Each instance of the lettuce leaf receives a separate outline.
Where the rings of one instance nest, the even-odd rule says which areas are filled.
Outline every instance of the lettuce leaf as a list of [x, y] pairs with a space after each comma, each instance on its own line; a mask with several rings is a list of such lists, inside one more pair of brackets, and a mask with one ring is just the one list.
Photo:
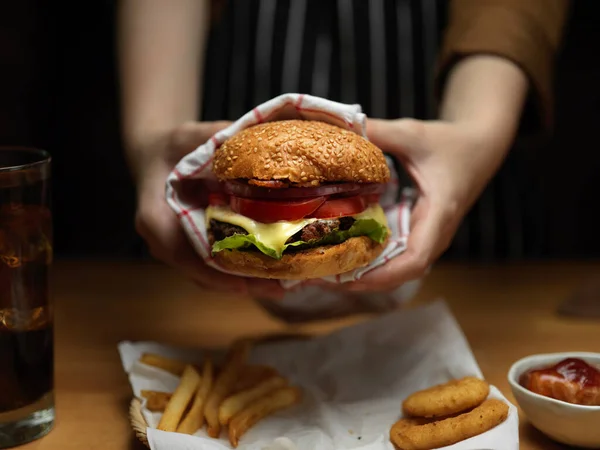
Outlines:
[[283, 249], [280, 253], [275, 249], [268, 247], [257, 239], [255, 235], [249, 234], [245, 235], [239, 234], [233, 235], [214, 243], [212, 249], [213, 254], [224, 250], [239, 249], [246, 249], [253, 246], [266, 255], [276, 259], [281, 259], [286, 249], [293, 247], [298, 247], [301, 249], [327, 245], [339, 244], [352, 237], [366, 236], [379, 243], [385, 242], [388, 232], [386, 227], [374, 219], [359, 219], [353, 223], [350, 229], [346, 230], [335, 230], [323, 238], [306, 241], [299, 241], [284, 245]]

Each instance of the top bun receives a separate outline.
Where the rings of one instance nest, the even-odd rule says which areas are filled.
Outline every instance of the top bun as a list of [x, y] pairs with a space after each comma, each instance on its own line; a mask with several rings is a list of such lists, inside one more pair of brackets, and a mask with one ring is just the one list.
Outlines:
[[382, 183], [389, 181], [390, 173], [383, 152], [369, 141], [358, 134], [324, 122], [303, 120], [286, 120], [263, 123], [247, 128], [227, 140], [216, 150], [212, 169], [219, 179], [278, 180], [295, 184], [319, 186], [322, 182], [349, 182]]

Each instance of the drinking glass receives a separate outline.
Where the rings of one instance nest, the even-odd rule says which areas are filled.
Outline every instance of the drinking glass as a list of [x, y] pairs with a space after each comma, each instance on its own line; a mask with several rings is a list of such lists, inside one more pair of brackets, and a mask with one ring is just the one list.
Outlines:
[[53, 369], [53, 314], [48, 285], [48, 278], [53, 256], [52, 241], [52, 223], [50, 199], [50, 177], [51, 157], [46, 151], [36, 149], [0, 147], [0, 448], [16, 446], [39, 438], [47, 434], [54, 426]]

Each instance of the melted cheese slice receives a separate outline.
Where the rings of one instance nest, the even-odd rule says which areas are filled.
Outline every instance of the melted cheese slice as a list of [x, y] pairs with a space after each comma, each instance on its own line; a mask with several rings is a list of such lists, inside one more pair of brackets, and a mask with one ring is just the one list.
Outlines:
[[353, 216], [352, 216], [355, 220], [368, 219], [372, 219], [388, 228], [387, 218], [382, 208], [379, 204], [375, 204], [370, 206], [362, 212]]
[[296, 221], [281, 221], [267, 224], [255, 221], [245, 216], [235, 213], [228, 207], [221, 207], [209, 206], [205, 211], [207, 228], [212, 219], [238, 226], [246, 230], [250, 234], [254, 235], [257, 240], [278, 252], [282, 252], [286, 241], [292, 236], [303, 228], [318, 219], [304, 219]]
[[[294, 221], [282, 221], [266, 224], [255, 221], [245, 216], [233, 212], [229, 207], [223, 206], [210, 206], [205, 210], [206, 224], [208, 228], [211, 219], [227, 223], [238, 226], [246, 230], [250, 234], [254, 235], [257, 240], [280, 253], [282, 252], [285, 244], [288, 239], [307, 225], [317, 220], [313, 218]], [[353, 216], [356, 220], [363, 219], [373, 219], [387, 227], [387, 220], [383, 209], [378, 205], [372, 205], [362, 212]]]

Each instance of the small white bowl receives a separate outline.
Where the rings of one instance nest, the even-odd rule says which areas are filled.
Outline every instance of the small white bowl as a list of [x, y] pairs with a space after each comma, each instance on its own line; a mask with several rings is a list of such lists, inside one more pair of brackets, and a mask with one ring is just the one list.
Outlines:
[[568, 353], [539, 354], [526, 357], [513, 364], [508, 373], [508, 380], [515, 398], [533, 426], [554, 440], [568, 445], [586, 448], [600, 448], [600, 406], [586, 406], [571, 404], [534, 393], [519, 384], [519, 378], [525, 371], [551, 366], [566, 358], [579, 358], [600, 368], [600, 353], [574, 352]]

